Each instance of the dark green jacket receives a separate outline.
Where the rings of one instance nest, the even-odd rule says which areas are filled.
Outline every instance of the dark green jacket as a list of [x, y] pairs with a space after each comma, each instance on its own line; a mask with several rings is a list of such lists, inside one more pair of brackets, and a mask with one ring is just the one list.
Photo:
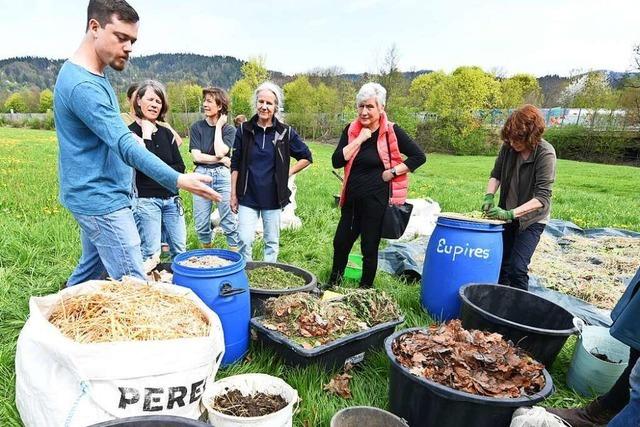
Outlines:
[[[545, 140], [541, 140], [534, 150], [531, 156], [520, 166], [517, 198], [519, 206], [534, 198], [538, 199], [542, 203], [542, 207], [519, 218], [520, 230], [524, 230], [530, 225], [541, 221], [549, 215], [551, 205], [552, 187], [555, 179], [556, 161], [556, 154], [552, 145]], [[506, 209], [506, 201], [511, 179], [515, 171], [516, 158], [519, 154], [507, 144], [503, 144], [497, 158], [490, 176], [500, 181], [500, 194], [499, 207]]]

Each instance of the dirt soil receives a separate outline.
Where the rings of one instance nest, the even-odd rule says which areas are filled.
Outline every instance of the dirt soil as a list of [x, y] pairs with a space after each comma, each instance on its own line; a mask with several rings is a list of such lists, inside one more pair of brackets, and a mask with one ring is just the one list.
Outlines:
[[267, 415], [279, 411], [287, 406], [287, 401], [280, 395], [267, 394], [260, 392], [250, 395], [244, 395], [240, 390], [231, 390], [226, 393], [215, 397], [211, 404], [213, 409], [227, 415], [239, 417], [254, 417]]

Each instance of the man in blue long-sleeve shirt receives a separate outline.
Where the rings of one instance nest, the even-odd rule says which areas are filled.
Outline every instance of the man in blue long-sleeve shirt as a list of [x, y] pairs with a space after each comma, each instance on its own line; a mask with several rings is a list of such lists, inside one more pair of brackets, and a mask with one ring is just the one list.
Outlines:
[[[59, 146], [60, 201], [73, 215], [80, 226], [82, 249], [80, 262], [67, 282], [69, 286], [102, 276], [105, 272], [115, 280], [127, 275], [144, 278], [139, 237], [132, 214], [130, 195], [133, 166], [173, 192], [180, 188], [215, 201], [220, 201], [220, 195], [204, 184], [212, 179], [198, 174], [180, 174], [168, 166], [139, 143], [120, 118], [117, 98], [103, 71], [109, 66], [118, 71], [123, 70], [137, 36], [139, 18], [135, 10], [124, 0], [89, 0], [86, 33], [77, 51], [61, 68], [54, 89], [54, 114]], [[144, 119], [140, 125], [144, 128], [154, 125]]]

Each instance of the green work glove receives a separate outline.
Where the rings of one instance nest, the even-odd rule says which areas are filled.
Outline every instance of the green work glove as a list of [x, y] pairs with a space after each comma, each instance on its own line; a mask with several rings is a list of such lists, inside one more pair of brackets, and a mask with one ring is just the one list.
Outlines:
[[490, 193], [487, 193], [484, 197], [483, 201], [482, 208], [481, 208], [483, 212], [487, 212], [494, 207], [494, 194]]
[[493, 207], [486, 213], [489, 218], [502, 220], [507, 221], [515, 219], [515, 217], [514, 210], [507, 210], [497, 207]]

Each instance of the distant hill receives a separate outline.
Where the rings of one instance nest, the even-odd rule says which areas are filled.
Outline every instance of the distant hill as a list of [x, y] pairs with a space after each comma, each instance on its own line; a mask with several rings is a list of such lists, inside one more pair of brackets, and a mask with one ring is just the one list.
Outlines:
[[[148, 78], [153, 78], [165, 83], [172, 81], [189, 81], [204, 86], [214, 85], [229, 89], [241, 76], [240, 68], [245, 62], [230, 56], [209, 56], [181, 53], [158, 54], [133, 58], [123, 72], [118, 72], [108, 69], [107, 74], [115, 89], [120, 93], [132, 82]], [[64, 60], [35, 57], [21, 57], [0, 60], [0, 92], [13, 92], [26, 87], [53, 88], [57, 74]], [[538, 78], [545, 100], [545, 106], [557, 106], [561, 91], [569, 84], [570, 78], [555, 75], [549, 75]], [[616, 88], [627, 74], [618, 72], [607, 71], [611, 86]], [[271, 71], [273, 79], [281, 85], [289, 81], [293, 78], [277, 71]], [[403, 72], [405, 79], [412, 80], [419, 75], [432, 72], [430, 70]], [[355, 82], [361, 80], [365, 74], [342, 74], [338, 77]]]

